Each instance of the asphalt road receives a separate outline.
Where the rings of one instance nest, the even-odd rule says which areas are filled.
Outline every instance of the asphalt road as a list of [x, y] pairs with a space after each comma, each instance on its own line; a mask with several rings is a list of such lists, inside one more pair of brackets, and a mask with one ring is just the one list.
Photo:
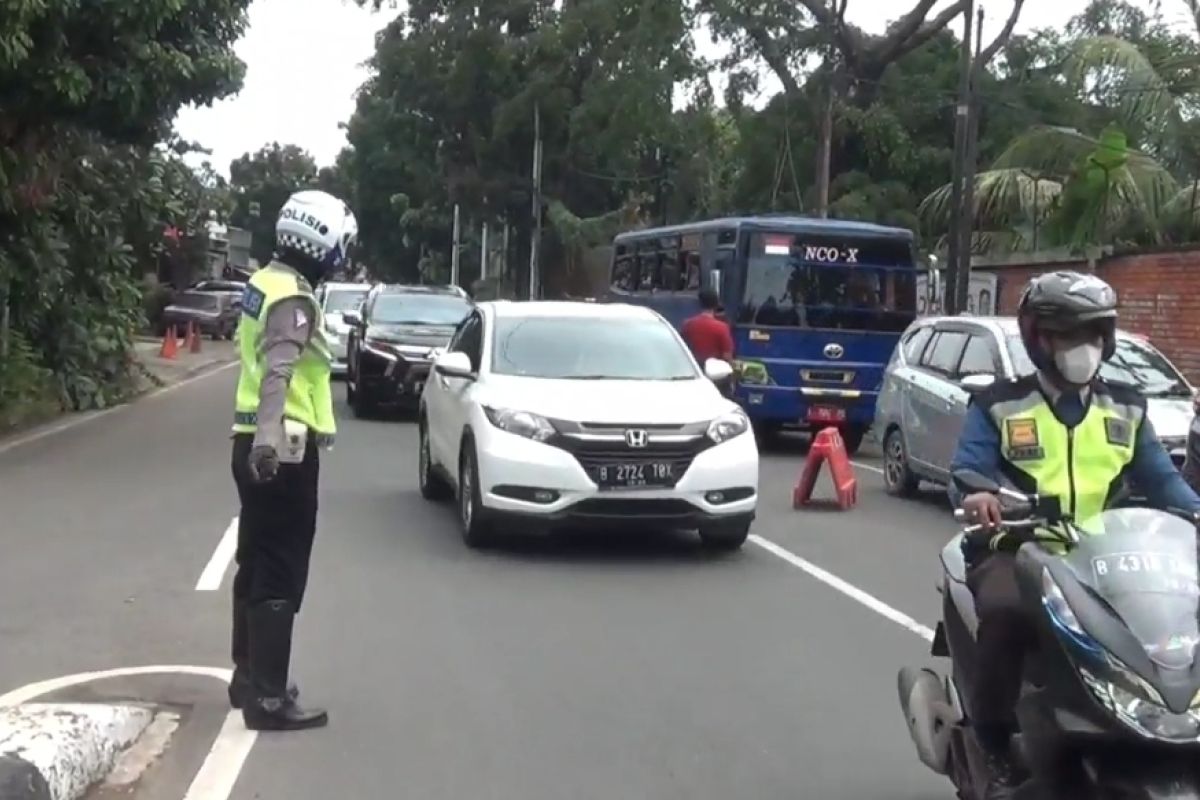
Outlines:
[[[324, 460], [321, 520], [311, 589], [300, 621], [294, 672], [306, 697], [331, 709], [327, 730], [259, 737], [233, 791], [232, 798], [498, 800], [806, 798], [911, 800], [953, 797], [949, 785], [918, 764], [897, 706], [894, 676], [900, 664], [923, 661], [929, 645], [918, 636], [755, 542], [732, 557], [707, 557], [691, 536], [592, 536], [516, 542], [490, 553], [468, 552], [457, 536], [452, 507], [427, 504], [416, 492], [415, 427], [403, 420], [357, 421], [343, 409], [338, 445]], [[228, 665], [228, 575], [220, 592], [196, 591], [198, 579], [237, 509], [228, 464], [228, 417], [234, 374], [227, 370], [78, 427], [0, 453], [0, 691], [67, 673], [154, 664]], [[954, 530], [940, 498], [903, 502], [885, 496], [878, 473], [860, 467], [860, 505], [850, 512], [790, 510], [790, 489], [803, 454], [798, 450], [764, 456], [760, 517], [753, 532], [931, 627], [936, 620], [937, 551]], [[93, 687], [87, 697], [141, 696], [195, 708], [177, 762], [148, 777], [142, 797], [178, 800], [225, 710], [221, 686], [182, 678], [115, 682]]]

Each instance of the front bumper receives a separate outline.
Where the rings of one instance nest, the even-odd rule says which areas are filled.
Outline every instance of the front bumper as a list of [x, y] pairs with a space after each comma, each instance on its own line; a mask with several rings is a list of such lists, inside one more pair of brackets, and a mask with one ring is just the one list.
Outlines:
[[[594, 449], [576, 447], [574, 452], [563, 447], [533, 441], [490, 427], [475, 434], [483, 506], [493, 515], [519, 518], [523, 524], [538, 527], [632, 524], [660, 527], [689, 528], [750, 522], [756, 515], [759, 465], [758, 449], [750, 431], [715, 446], [706, 440], [686, 446], [635, 453], [616, 454], [610, 446], [603, 455]], [[673, 487], [602, 490], [585, 464], [594, 468], [600, 462], [632, 462], [671, 461], [678, 477]]]

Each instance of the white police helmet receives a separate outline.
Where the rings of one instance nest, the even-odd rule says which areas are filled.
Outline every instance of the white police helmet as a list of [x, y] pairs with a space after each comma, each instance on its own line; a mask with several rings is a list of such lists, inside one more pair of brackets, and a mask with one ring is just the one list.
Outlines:
[[304, 190], [293, 193], [282, 206], [276, 222], [276, 247], [279, 252], [291, 251], [320, 265], [327, 271], [340, 268], [345, 261], [349, 247], [357, 237], [358, 229], [356, 218], [346, 203], [333, 195], [320, 190]]

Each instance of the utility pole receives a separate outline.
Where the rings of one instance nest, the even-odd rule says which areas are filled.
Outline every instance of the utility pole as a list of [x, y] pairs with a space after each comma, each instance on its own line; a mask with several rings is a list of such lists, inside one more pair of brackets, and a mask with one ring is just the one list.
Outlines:
[[978, 157], [978, 142], [980, 109], [979, 94], [979, 83], [983, 70], [981, 57], [982, 47], [982, 31], [985, 12], [981, 6], [977, 12], [975, 51], [971, 62], [967, 130], [966, 129], [961, 216], [958, 228], [960, 260], [956, 282], [955, 308], [957, 312], [967, 308], [968, 304], [973, 246], [975, 176]]
[[456, 202], [453, 209], [452, 249], [451, 256], [451, 279], [450, 281], [452, 285], [459, 285], [460, 271], [460, 248], [459, 244], [461, 235], [460, 205]]
[[[817, 155], [817, 213], [819, 218], [827, 218], [828, 214], [831, 173], [832, 143], [836, 72], [834, 47], [831, 43], [827, 48], [826, 61], [825, 101], [821, 119]], [[801, 198], [797, 198], [798, 202], [803, 202]]]
[[540, 280], [539, 269], [540, 249], [542, 233], [542, 167], [543, 147], [540, 118], [540, 104], [534, 104], [534, 127], [535, 135], [532, 172], [533, 185], [532, 200], [533, 230], [531, 237], [529, 277], [529, 300], [538, 299]]
[[488, 276], [489, 258], [489, 226], [487, 221], [482, 222], [481, 237], [480, 280], [486, 280]]
[[974, 0], [968, 0], [963, 14], [964, 26], [961, 49], [959, 92], [956, 106], [954, 151], [951, 193], [950, 225], [943, 314], [957, 314], [960, 310], [957, 304], [961, 257], [961, 235], [963, 192], [963, 180], [967, 155], [967, 139], [971, 98], [972, 42], [972, 25], [974, 13]]

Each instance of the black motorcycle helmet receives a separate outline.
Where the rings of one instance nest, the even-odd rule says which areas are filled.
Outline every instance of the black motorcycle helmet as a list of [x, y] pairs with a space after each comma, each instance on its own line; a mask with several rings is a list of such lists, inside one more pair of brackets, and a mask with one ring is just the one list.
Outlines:
[[1117, 295], [1111, 285], [1094, 275], [1070, 271], [1057, 271], [1043, 274], [1032, 279], [1022, 293], [1017, 312], [1018, 323], [1023, 344], [1032, 363], [1039, 369], [1055, 369], [1052, 356], [1042, 349], [1039, 332], [1067, 332], [1086, 327], [1096, 329], [1103, 337], [1102, 356], [1106, 362], [1115, 353], [1116, 341]]

